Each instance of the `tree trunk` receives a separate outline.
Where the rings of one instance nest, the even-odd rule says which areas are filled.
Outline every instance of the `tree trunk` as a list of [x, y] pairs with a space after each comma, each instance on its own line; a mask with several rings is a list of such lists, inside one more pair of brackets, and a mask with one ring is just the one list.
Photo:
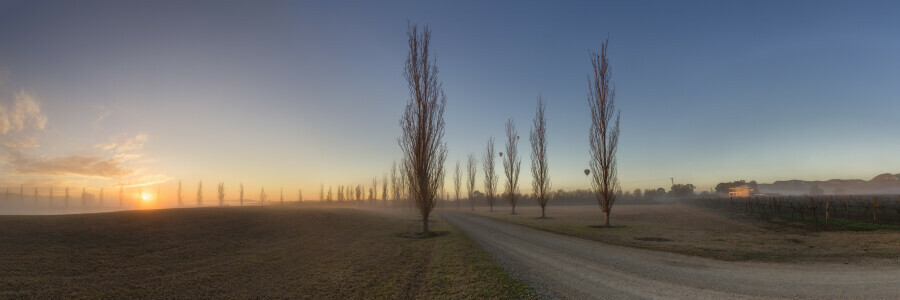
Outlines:
[[422, 218], [423, 222], [423, 234], [427, 234], [426, 235], [430, 233], [428, 218], [429, 217], [425, 216]]
[[541, 218], [546, 218], [545, 215], [545, 207], [543, 206], [541, 207], [542, 211], [542, 214]]
[[608, 209], [605, 213], [605, 227], [610, 227], [610, 220], [609, 222], [610, 216], [609, 218], [610, 213]]

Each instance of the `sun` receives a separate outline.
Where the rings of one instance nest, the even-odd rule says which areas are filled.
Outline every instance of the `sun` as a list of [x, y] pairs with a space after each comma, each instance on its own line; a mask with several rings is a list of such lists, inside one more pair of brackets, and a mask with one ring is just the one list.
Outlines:
[[152, 199], [151, 198], [150, 194], [144, 193], [142, 194], [141, 195], [141, 199], [146, 202], [148, 202]]

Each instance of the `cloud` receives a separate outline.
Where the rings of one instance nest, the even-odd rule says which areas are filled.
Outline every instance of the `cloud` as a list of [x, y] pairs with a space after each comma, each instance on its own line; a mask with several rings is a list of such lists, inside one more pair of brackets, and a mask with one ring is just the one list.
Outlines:
[[104, 108], [105, 107], [100, 106], [99, 108], [101, 112], [100, 113], [97, 119], [94, 120], [91, 124], [94, 129], [98, 129], [102, 128], [102, 124], [101, 124], [104, 119], [110, 115], [111, 111]]
[[0, 134], [5, 135], [11, 132], [19, 132], [27, 129], [42, 130], [46, 127], [47, 117], [41, 111], [39, 102], [31, 95], [23, 91], [14, 94], [14, 102], [10, 108], [3, 104], [0, 104]]
[[130, 175], [132, 171], [120, 166], [119, 162], [114, 158], [105, 158], [98, 156], [72, 155], [70, 156], [41, 159], [30, 158], [21, 153], [17, 153], [9, 163], [13, 170], [20, 175], [64, 176], [80, 176], [110, 178], [118, 178]]
[[97, 144], [93, 147], [107, 151], [115, 149], [115, 153], [124, 153], [136, 151], [141, 150], [146, 142], [149, 140], [149, 136], [145, 134], [139, 134], [132, 138], [127, 138], [123, 140], [123, 135], [113, 136], [108, 143]]
[[99, 148], [105, 151], [111, 150], [111, 149], [115, 148], [117, 144], [115, 142], [111, 142], [107, 144], [98, 144], [94, 146], [97, 148]]
[[37, 137], [35, 131], [43, 130], [46, 126], [47, 118], [42, 112], [38, 101], [31, 95], [23, 91], [13, 94], [12, 104], [5, 101], [0, 102], [0, 148], [5, 149], [18, 149], [35, 148], [39, 146]]
[[[0, 170], [5, 176], [0, 179], [0, 183], [13, 183], [33, 185], [48, 185], [73, 184], [95, 186], [106, 186], [112, 183], [125, 186], [139, 186], [160, 183], [171, 179], [164, 175], [149, 175], [135, 167], [143, 157], [142, 149], [149, 139], [147, 134], [113, 136], [107, 143], [99, 143], [94, 146], [100, 150], [93, 153], [58, 156], [41, 155], [39, 145], [39, 133], [44, 130], [47, 124], [47, 118], [36, 98], [23, 90], [12, 95], [12, 101], [8, 98], [9, 94], [0, 94]], [[105, 118], [111, 115], [109, 111], [101, 107], [100, 115], [90, 124], [98, 129]]]
[[133, 138], [128, 139], [119, 146], [116, 150], [116, 152], [121, 153], [129, 151], [134, 151], [142, 149], [144, 144], [149, 138], [149, 136], [145, 134], [139, 134]]
[[134, 176], [118, 181], [120, 182], [116, 186], [131, 187], [135, 187], [153, 185], [163, 183], [172, 180], [172, 178], [168, 176], [159, 174], [152, 175]]
[[0, 141], [0, 148], [11, 149], [21, 149], [36, 148], [40, 146], [38, 143], [37, 137], [33, 136], [4, 136]]

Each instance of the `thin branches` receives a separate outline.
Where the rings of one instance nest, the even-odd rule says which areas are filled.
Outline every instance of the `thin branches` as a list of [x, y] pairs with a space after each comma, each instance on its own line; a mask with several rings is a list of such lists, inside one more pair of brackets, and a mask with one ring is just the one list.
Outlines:
[[551, 187], [548, 170], [547, 153], [546, 121], [545, 112], [546, 106], [541, 95], [538, 96], [536, 114], [533, 120], [533, 126], [530, 132], [531, 155], [532, 186], [533, 192], [538, 203], [541, 208], [541, 218], [546, 218], [545, 210], [549, 197]]
[[456, 210], [458, 211], [460, 207], [459, 208], [460, 204], [459, 202], [460, 198], [461, 178], [460, 167], [460, 163], [461, 162], [457, 161], [455, 166], [454, 177], [454, 184], [455, 202]]
[[477, 167], [477, 161], [474, 153], [469, 153], [467, 160], [467, 195], [471, 206], [471, 210], [474, 211], [475, 207], [475, 186]]
[[485, 195], [486, 200], [489, 206], [489, 209], [492, 213], [495, 199], [495, 191], [498, 178], [495, 171], [494, 154], [495, 156], [494, 143], [494, 137], [489, 138], [482, 163], [485, 175], [484, 177]]
[[506, 133], [507, 137], [506, 146], [506, 156], [504, 159], [501, 152], [501, 158], [504, 169], [504, 173], [507, 179], [506, 186], [506, 195], [512, 209], [511, 214], [515, 215], [515, 208], [518, 201], [518, 183], [521, 167], [521, 159], [518, 155], [518, 151], [517, 144], [519, 137], [517, 133], [513, 119], [509, 118], [506, 124]]
[[411, 26], [407, 32], [409, 50], [403, 74], [408, 84], [410, 97], [400, 121], [402, 134], [398, 141], [404, 156], [403, 162], [406, 166], [404, 174], [409, 183], [410, 197], [415, 200], [416, 207], [422, 217], [423, 233], [428, 234], [430, 230], [428, 220], [444, 178], [444, 164], [447, 152], [446, 144], [443, 140], [444, 134], [444, 122], [443, 115], [447, 99], [441, 84], [437, 77], [438, 71], [429, 49], [431, 33], [426, 25], [420, 34], [417, 26]]
[[590, 166], [592, 173], [592, 187], [596, 198], [605, 216], [605, 226], [609, 227], [609, 216], [616, 199], [616, 192], [618, 188], [617, 165], [616, 154], [619, 136], [619, 112], [615, 108], [615, 87], [610, 85], [612, 73], [607, 56], [608, 39], [603, 43], [600, 54], [593, 51], [589, 52], [593, 73], [589, 78], [589, 87], [588, 100], [591, 116], [591, 123], [589, 139], [591, 154]]

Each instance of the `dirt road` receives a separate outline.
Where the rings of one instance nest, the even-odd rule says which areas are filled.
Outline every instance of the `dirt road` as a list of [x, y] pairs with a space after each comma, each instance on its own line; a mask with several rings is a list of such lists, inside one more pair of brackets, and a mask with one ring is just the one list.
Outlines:
[[845, 264], [841, 263], [791, 264], [728, 262], [661, 252], [622, 247], [552, 233], [463, 213], [441, 212], [442, 217], [465, 233], [498, 259], [503, 266], [515, 276], [530, 283], [540, 292], [552, 297], [581, 299], [588, 298], [680, 298], [703, 299], [742, 298], [900, 298], [900, 265], [883, 263], [865, 263]]

